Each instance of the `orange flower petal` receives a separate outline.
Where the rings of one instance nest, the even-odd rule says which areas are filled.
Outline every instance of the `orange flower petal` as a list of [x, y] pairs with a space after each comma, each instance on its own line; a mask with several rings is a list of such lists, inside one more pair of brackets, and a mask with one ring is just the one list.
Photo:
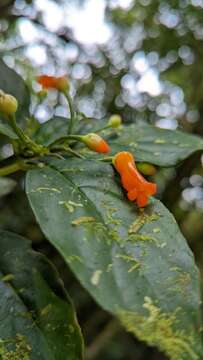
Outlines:
[[145, 207], [148, 203], [148, 196], [144, 193], [140, 193], [138, 196], [136, 201], [137, 201], [138, 208], [139, 207]]
[[39, 76], [37, 79], [37, 82], [43, 87], [48, 89], [49, 88], [55, 88], [55, 77], [45, 75], [41, 75], [43, 76]]
[[126, 189], [124, 190], [130, 191], [130, 190], [135, 188], [137, 185], [137, 183], [136, 183], [134, 175], [133, 175], [129, 172], [129, 168], [127, 167], [126, 169], [122, 169], [124, 170], [120, 173], [121, 177], [122, 186]]
[[131, 190], [127, 193], [127, 195], [129, 200], [131, 201], [135, 201], [137, 199], [138, 193], [137, 189], [135, 188]]
[[43, 88], [48, 89], [56, 89], [60, 91], [62, 91], [67, 90], [69, 85], [68, 86], [68, 81], [66, 77], [65, 76], [57, 77], [45, 75], [44, 75], [37, 77], [37, 82], [41, 85], [42, 85]]
[[116, 169], [119, 173], [123, 171], [122, 170], [126, 168], [126, 164], [129, 163], [135, 164], [134, 163], [134, 159], [131, 153], [123, 151], [118, 153], [114, 156], [113, 163]]
[[149, 195], [154, 195], [157, 191], [157, 185], [155, 183], [147, 182], [145, 187], [146, 191], [148, 194]]
[[128, 152], [121, 152], [116, 154], [113, 160], [113, 163], [116, 169], [119, 173], [121, 177], [122, 186], [128, 191], [127, 195], [129, 200], [134, 201], [136, 200], [138, 207], [145, 207], [148, 203], [148, 198], [156, 193], [157, 189], [156, 184], [146, 181], [144, 177], [140, 174], [136, 167], [134, 159], [132, 154]]

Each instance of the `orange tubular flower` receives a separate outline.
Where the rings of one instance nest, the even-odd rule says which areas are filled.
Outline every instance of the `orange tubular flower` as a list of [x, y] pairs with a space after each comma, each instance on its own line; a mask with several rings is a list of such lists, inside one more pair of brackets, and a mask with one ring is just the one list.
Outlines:
[[148, 203], [148, 198], [156, 193], [157, 189], [156, 184], [146, 181], [142, 175], [137, 170], [133, 156], [130, 152], [121, 152], [116, 154], [113, 160], [114, 166], [119, 173], [121, 177], [121, 181], [124, 188], [127, 192], [128, 199], [132, 201], [136, 200], [138, 207], [145, 207]]
[[48, 89], [56, 89], [60, 91], [63, 91], [68, 90], [69, 86], [68, 80], [67, 80], [66, 76], [57, 77], [45, 75], [44, 75], [37, 77], [37, 82], [41, 85], [42, 85], [43, 88]]
[[93, 151], [100, 153], [108, 153], [110, 150], [110, 148], [107, 142], [103, 139], [99, 135], [94, 133], [90, 133], [90, 134], [85, 135], [82, 137], [82, 141], [84, 142], [87, 147]]

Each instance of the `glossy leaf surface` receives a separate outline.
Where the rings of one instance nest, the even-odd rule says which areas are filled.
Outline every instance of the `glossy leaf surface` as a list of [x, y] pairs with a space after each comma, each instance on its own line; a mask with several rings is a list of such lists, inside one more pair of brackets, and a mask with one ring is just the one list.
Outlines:
[[27, 177], [27, 192], [29, 200], [38, 222], [46, 236], [59, 251], [84, 286], [103, 308], [111, 312], [117, 316], [128, 330], [132, 331], [138, 338], [158, 347], [174, 360], [189, 359], [197, 359], [202, 352], [199, 330], [200, 326], [200, 303], [199, 276], [192, 254], [173, 217], [160, 201], [152, 199], [150, 205], [143, 211], [137, 209], [135, 204], [128, 201], [120, 186], [120, 181], [110, 165], [98, 161], [92, 162], [76, 159], [69, 159], [62, 161], [51, 161], [50, 165], [41, 170], [31, 170]]
[[129, 151], [133, 153], [137, 161], [143, 161], [155, 164], [155, 165], [167, 167], [168, 166], [173, 166], [179, 163], [196, 151], [203, 150], [203, 139], [197, 136], [189, 134], [176, 130], [170, 130], [162, 129], [148, 125], [139, 126], [141, 125], [132, 124], [134, 125], [127, 126], [120, 130], [118, 138], [111, 142], [111, 146], [113, 154], [119, 151]]

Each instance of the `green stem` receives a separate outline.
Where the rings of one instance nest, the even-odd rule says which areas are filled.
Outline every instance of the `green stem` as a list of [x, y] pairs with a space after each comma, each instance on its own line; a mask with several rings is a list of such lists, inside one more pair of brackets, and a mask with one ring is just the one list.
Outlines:
[[22, 143], [27, 145], [28, 141], [27, 138], [21, 129], [17, 126], [15, 117], [13, 114], [10, 118], [11, 122], [10, 123], [14, 131], [22, 142]]
[[13, 129], [17, 135], [22, 144], [23, 145], [32, 151], [33, 153], [41, 155], [47, 155], [48, 153], [48, 149], [45, 147], [41, 145], [36, 143], [18, 127], [16, 121], [15, 117], [14, 115], [10, 117], [10, 123]]
[[4, 167], [0, 168], [0, 176], [6, 176], [15, 172], [20, 171], [18, 170], [22, 170], [25, 168], [22, 166], [22, 162], [15, 162], [11, 164]]
[[67, 135], [62, 137], [61, 138], [56, 140], [48, 146], [48, 148], [52, 148], [52, 147], [65, 141], [73, 140], [83, 142], [82, 138], [84, 137], [80, 135]]
[[94, 341], [87, 349], [85, 358], [88, 360], [92, 360], [98, 358], [98, 356], [102, 351], [102, 350], [106, 348], [108, 344], [116, 334], [122, 331], [121, 327], [117, 319], [112, 319], [102, 330], [99, 334]]
[[106, 126], [102, 128], [95, 131], [95, 133], [99, 133], [112, 127], [108, 125], [106, 125]]
[[58, 151], [57, 150], [61, 151], [65, 151], [70, 153], [76, 156], [77, 157], [84, 159], [84, 157], [80, 154], [72, 149], [68, 146], [62, 145], [57, 145], [51, 148], [53, 149], [50, 150], [54, 151]]
[[111, 157], [105, 157], [97, 160], [101, 161], [112, 162], [113, 158], [113, 156]]
[[70, 114], [70, 119], [68, 127], [68, 134], [71, 134], [73, 128], [75, 116], [75, 112], [74, 111], [72, 99], [68, 92], [69, 91], [64, 91], [63, 93], [67, 100], [69, 106]]

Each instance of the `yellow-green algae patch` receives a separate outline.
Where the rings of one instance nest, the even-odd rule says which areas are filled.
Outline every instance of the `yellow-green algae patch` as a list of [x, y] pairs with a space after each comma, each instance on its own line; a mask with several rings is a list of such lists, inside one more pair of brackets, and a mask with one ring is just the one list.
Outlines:
[[173, 325], [176, 325], [178, 321], [176, 317], [177, 312], [179, 309], [173, 313], [169, 314], [162, 312], [153, 302], [151, 298], [145, 296], [143, 306], [149, 313], [145, 316], [135, 312], [127, 311], [122, 310], [117, 313], [118, 317], [127, 330], [131, 332], [138, 338], [143, 341], [147, 342], [149, 345], [156, 346], [168, 356], [172, 360], [180, 360], [184, 359], [197, 360], [199, 359], [198, 355], [193, 351], [194, 341], [192, 335], [186, 334], [184, 330], [175, 330]]
[[95, 273], [94, 271], [90, 280], [93, 285], [97, 286], [99, 284], [100, 278], [102, 274], [102, 270], [96, 270]]
[[55, 188], [51, 187], [53, 188], [47, 187], [39, 187], [30, 191], [31, 192], [40, 192], [40, 193], [44, 191], [48, 191], [52, 192], [61, 193], [61, 190], [60, 190], [56, 188]]
[[128, 263], [130, 263], [130, 268], [128, 269], [128, 273], [130, 273], [135, 270], [140, 268], [141, 265], [140, 262], [133, 257], [128, 255], [122, 254], [116, 254], [116, 258], [120, 258], [127, 262]]
[[52, 304], [50, 304], [46, 305], [42, 310], [41, 308], [40, 315], [43, 316], [47, 316], [52, 310]]
[[75, 202], [68, 200], [70, 201], [59, 201], [59, 205], [63, 205], [70, 213], [73, 213], [76, 207], [83, 207], [83, 204], [79, 203], [75, 203]]
[[76, 226], [79, 225], [92, 222], [96, 222], [96, 218], [95, 218], [91, 216], [83, 216], [81, 217], [80, 217], [76, 219], [74, 219], [71, 223], [71, 224]]
[[166, 142], [166, 140], [164, 139], [157, 139], [153, 142], [156, 144], [165, 144]]
[[113, 216], [114, 215], [115, 215], [118, 210], [114, 207], [111, 207], [111, 203], [106, 201], [102, 201], [102, 206], [106, 211], [106, 215], [107, 219], [106, 224], [111, 224], [116, 226], [117, 225], [121, 225], [122, 222], [121, 219], [118, 219]]
[[159, 241], [154, 237], [150, 235], [146, 234], [135, 234], [131, 233], [125, 240], [125, 242], [127, 241], [129, 242], [136, 243], [140, 241], [141, 242], [152, 242], [158, 247], [162, 248], [166, 246], [167, 245], [166, 242], [159, 243]]
[[[32, 350], [31, 346], [28, 343], [26, 337], [20, 334], [17, 334], [15, 339], [5, 340], [0, 339], [0, 359], [3, 360], [30, 360], [30, 357]], [[9, 350], [6, 346], [13, 344], [14, 344], [15, 348], [14, 350]]]
[[71, 263], [76, 261], [82, 263], [83, 263], [83, 261], [81, 257], [77, 255], [70, 255], [66, 257], [66, 259], [68, 263], [68, 264], [72, 264]]
[[171, 271], [175, 271], [176, 272], [176, 276], [174, 280], [173, 281], [173, 286], [170, 287], [170, 291], [179, 292], [181, 292], [183, 296], [190, 296], [191, 294], [190, 288], [191, 280], [191, 275], [180, 268], [178, 267], [174, 267], [170, 268]]
[[129, 226], [128, 233], [130, 234], [137, 233], [142, 227], [145, 223], [156, 221], [160, 218], [160, 215], [157, 213], [155, 213], [151, 215], [145, 214], [144, 210], [140, 211], [139, 215], [133, 223]]

